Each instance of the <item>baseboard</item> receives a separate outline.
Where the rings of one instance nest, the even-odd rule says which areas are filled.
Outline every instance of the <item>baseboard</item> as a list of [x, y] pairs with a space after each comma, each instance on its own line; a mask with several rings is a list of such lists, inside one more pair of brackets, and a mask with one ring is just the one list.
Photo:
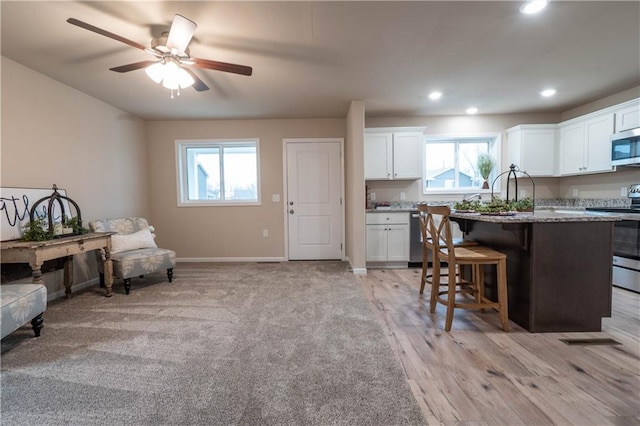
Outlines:
[[367, 273], [367, 269], [365, 268], [354, 268], [351, 260], [349, 257], [345, 257], [345, 260], [349, 263], [350, 269], [351, 272], [355, 275], [366, 275]]
[[[71, 289], [73, 294], [74, 292], [79, 291], [86, 288], [99, 283], [99, 278], [93, 278], [93, 279], [77, 284], [73, 284]], [[52, 293], [48, 293], [47, 298], [47, 302], [57, 299], [62, 298], [66, 296], [64, 287], [63, 289], [57, 291]]]
[[285, 262], [289, 260], [283, 257], [228, 257], [220, 258], [216, 257], [214, 258], [177, 258], [175, 262], [191, 262], [196, 263], [219, 262]]

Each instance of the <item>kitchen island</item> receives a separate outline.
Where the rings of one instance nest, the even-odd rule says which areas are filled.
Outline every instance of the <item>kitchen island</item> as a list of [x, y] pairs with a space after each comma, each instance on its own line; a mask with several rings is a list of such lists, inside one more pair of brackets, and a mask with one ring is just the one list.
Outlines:
[[[585, 332], [601, 331], [602, 318], [611, 316], [612, 285], [613, 223], [621, 218], [617, 215], [593, 212], [562, 210], [548, 210], [502, 216], [452, 212], [450, 219], [458, 223], [466, 238], [488, 246], [507, 254], [509, 319], [531, 332]], [[495, 271], [488, 268], [485, 272], [486, 292], [489, 297], [495, 297]]]

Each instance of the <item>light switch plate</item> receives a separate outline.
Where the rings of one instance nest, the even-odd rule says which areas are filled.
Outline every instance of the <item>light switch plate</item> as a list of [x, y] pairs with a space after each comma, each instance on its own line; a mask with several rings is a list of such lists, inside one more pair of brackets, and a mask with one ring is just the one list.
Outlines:
[[272, 194], [272, 202], [280, 202], [280, 194]]
[[620, 188], [620, 195], [624, 197], [628, 196], [628, 192], [627, 187], [624, 187], [624, 186]]

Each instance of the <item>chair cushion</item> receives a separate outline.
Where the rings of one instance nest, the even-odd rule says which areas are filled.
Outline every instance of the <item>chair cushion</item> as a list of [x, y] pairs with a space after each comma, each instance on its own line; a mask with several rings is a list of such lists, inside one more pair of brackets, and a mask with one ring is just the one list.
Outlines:
[[47, 291], [45, 286], [40, 284], [5, 284], [0, 286], [1, 313], [0, 326], [2, 338], [16, 330], [46, 310], [47, 302]]
[[156, 248], [157, 246], [151, 233], [148, 227], [130, 234], [120, 235], [113, 235], [111, 238], [111, 253], [113, 254], [121, 252], [147, 248]]

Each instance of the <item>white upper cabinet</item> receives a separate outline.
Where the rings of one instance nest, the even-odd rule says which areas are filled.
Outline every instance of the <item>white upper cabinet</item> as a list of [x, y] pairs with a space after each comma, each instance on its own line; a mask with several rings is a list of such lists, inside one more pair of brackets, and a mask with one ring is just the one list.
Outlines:
[[545, 177], [554, 176], [556, 167], [556, 141], [557, 125], [553, 124], [535, 124], [533, 125], [522, 125], [516, 126], [507, 130], [508, 140], [508, 155], [509, 163], [517, 165], [519, 169], [527, 173], [531, 176]]
[[365, 138], [364, 155], [364, 161], [365, 179], [391, 179], [393, 170], [393, 133], [375, 133], [373, 134], [366, 134]]
[[402, 179], [409, 180], [422, 178], [422, 157], [424, 138], [422, 132], [368, 132], [365, 136], [364, 159], [365, 179]]
[[616, 170], [611, 165], [611, 136], [614, 130], [614, 115], [611, 111], [606, 113], [594, 114], [582, 119], [571, 120], [559, 125], [559, 172], [560, 176], [609, 172]]
[[615, 111], [615, 133], [640, 127], [640, 98], [620, 105]]

